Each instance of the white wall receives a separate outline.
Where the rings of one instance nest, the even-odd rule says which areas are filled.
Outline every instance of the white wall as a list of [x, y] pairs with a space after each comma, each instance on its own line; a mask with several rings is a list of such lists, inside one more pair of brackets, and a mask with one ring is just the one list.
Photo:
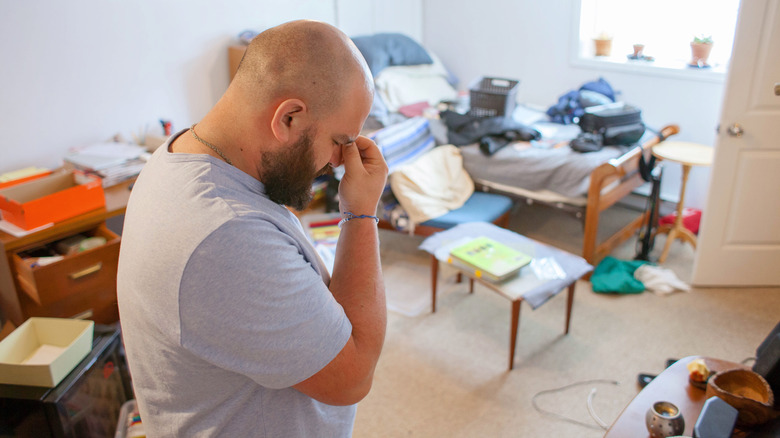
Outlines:
[[[461, 89], [466, 90], [471, 80], [482, 75], [521, 79], [518, 101], [549, 107], [557, 102], [558, 97], [588, 81], [603, 77], [621, 94], [622, 99], [641, 108], [644, 121], [651, 126], [659, 127], [671, 123], [679, 124], [681, 132], [675, 139], [713, 145], [722, 102], [724, 83], [681, 78], [659, 77], [573, 66], [570, 62], [570, 52], [573, 11], [578, 0], [482, 0], [478, 2], [467, 0], [424, 0], [423, 40], [461, 80]], [[685, 205], [703, 209], [710, 176], [708, 168], [695, 168], [691, 171]], [[675, 200], [679, 197], [681, 170], [678, 164], [665, 165], [662, 192], [663, 198]]]
[[0, 147], [0, 173], [28, 166], [57, 167], [66, 149], [108, 139], [118, 133], [128, 140], [148, 128], [151, 133], [162, 134], [159, 118], [172, 119], [174, 130], [184, 128], [200, 119], [219, 98], [228, 85], [227, 46], [236, 42], [238, 33], [247, 29], [258, 31], [292, 19], [309, 18], [337, 24], [350, 35], [383, 31], [403, 31], [421, 40], [421, 0], [404, 0], [394, 6], [382, 0], [299, 0], [294, 2], [279, 0], [144, 0], [122, 1], [92, 0], [27, 0], [0, 2], [0, 13], [3, 23], [0, 27], [0, 125], [4, 134]]
[[422, 0], [337, 0], [338, 18], [338, 26], [346, 33], [351, 36], [358, 36], [381, 32], [402, 32], [421, 43], [423, 35]]

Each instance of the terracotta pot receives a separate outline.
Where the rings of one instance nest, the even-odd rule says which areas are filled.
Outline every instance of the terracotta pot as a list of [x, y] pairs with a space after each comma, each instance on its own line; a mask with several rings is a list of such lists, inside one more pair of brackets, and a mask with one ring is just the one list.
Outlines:
[[594, 39], [595, 51], [595, 56], [609, 56], [611, 52], [612, 39]]
[[694, 43], [690, 43], [691, 47], [692, 57], [691, 64], [700, 66], [707, 65], [707, 60], [710, 54], [712, 47], [712, 43]]

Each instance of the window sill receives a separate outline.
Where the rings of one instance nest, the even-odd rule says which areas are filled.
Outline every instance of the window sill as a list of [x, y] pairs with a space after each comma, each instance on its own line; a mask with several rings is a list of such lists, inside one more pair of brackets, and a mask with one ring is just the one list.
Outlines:
[[629, 74], [636, 74], [657, 77], [664, 77], [701, 82], [725, 83], [727, 66], [720, 65], [705, 69], [690, 68], [682, 62], [676, 63], [669, 62], [663, 63], [657, 60], [652, 62], [631, 60], [612, 56], [614, 57], [607, 57], [590, 58], [576, 57], [570, 60], [571, 67], [603, 71], [611, 71]]

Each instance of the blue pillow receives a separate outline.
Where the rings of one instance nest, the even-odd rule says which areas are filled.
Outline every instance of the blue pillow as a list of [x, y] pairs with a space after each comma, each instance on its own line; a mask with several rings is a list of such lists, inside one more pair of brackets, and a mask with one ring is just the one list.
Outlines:
[[432, 59], [424, 48], [411, 38], [405, 35], [396, 33], [381, 33], [373, 35], [354, 37], [353, 41], [364, 57], [374, 77], [387, 67], [394, 66], [429, 64], [433, 63]]

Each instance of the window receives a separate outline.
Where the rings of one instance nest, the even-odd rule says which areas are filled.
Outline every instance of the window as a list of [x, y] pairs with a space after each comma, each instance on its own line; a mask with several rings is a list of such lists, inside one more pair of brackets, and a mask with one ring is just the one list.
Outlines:
[[[623, 65], [628, 69], [654, 71], [703, 71], [723, 73], [727, 70], [732, 47], [740, 0], [580, 0], [578, 28], [574, 35], [578, 35], [574, 61], [595, 62], [606, 64]], [[693, 60], [690, 43], [697, 37], [710, 37], [713, 42], [706, 64], [700, 63], [696, 66], [690, 66]], [[609, 56], [595, 56], [596, 38], [603, 36], [611, 38], [611, 50]], [[633, 56], [635, 43], [645, 46], [639, 56]]]

